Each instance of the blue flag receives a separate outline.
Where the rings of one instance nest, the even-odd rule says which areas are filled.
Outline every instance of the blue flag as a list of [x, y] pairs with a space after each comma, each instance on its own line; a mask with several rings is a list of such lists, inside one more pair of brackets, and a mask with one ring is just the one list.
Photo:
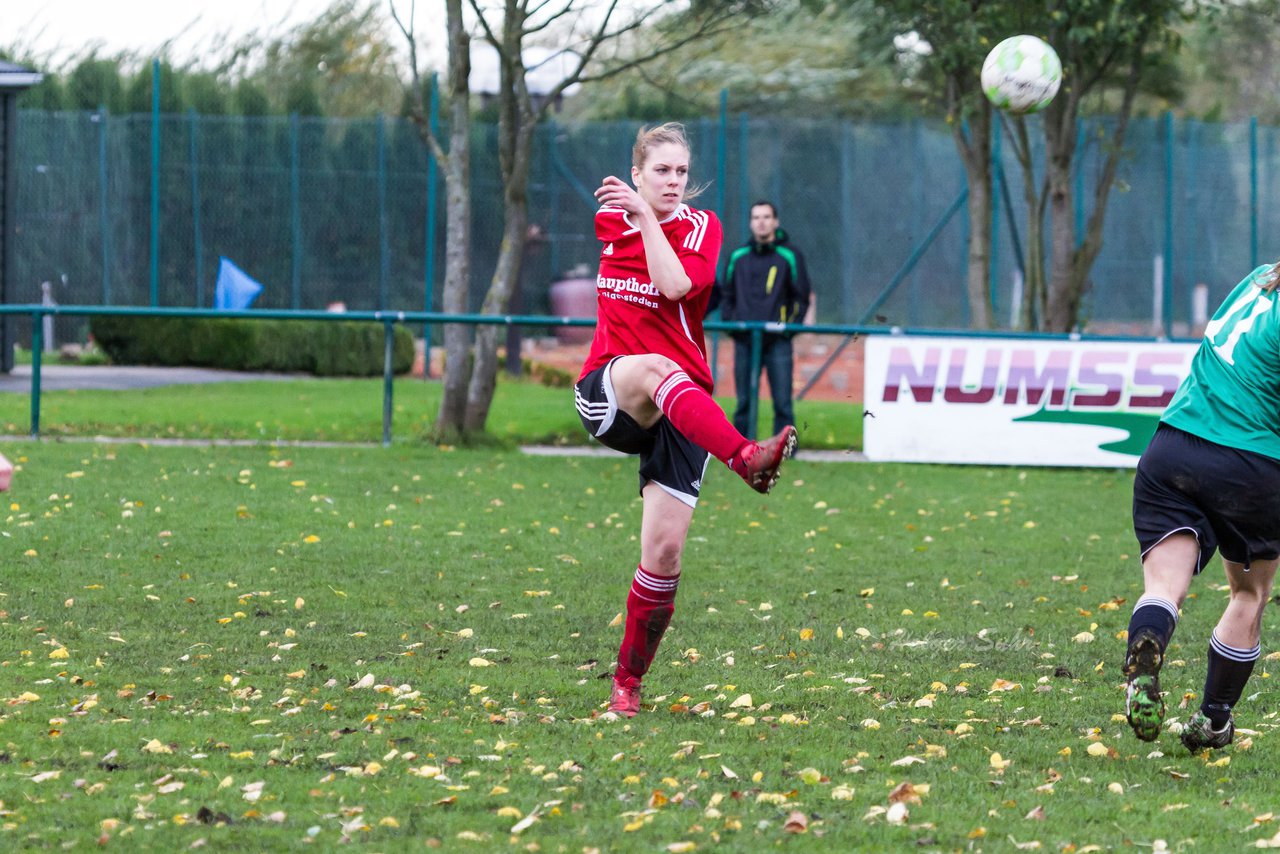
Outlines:
[[262, 285], [249, 276], [226, 257], [221, 257], [218, 276], [215, 287], [215, 309], [236, 310], [247, 310], [263, 289]]

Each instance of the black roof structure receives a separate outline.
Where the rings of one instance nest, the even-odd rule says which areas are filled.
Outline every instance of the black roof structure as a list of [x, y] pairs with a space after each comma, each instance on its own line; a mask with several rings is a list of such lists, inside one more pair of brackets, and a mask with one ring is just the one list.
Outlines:
[[[0, 61], [0, 303], [9, 303], [10, 285], [14, 278], [14, 259], [13, 244], [19, 236], [15, 215], [16, 156], [15, 151], [17, 114], [16, 99], [21, 92], [42, 82], [42, 73], [5, 61]], [[13, 341], [12, 318], [5, 315], [0, 321], [0, 373], [11, 372], [13, 365]]]
[[43, 75], [33, 70], [0, 59], [0, 91], [21, 91], [39, 83], [43, 80]]

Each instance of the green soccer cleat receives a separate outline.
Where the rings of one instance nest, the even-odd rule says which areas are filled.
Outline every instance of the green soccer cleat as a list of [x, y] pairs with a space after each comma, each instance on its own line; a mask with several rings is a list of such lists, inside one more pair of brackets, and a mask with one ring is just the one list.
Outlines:
[[1158, 675], [1164, 658], [1156, 635], [1148, 631], [1143, 631], [1130, 641], [1123, 670], [1127, 678], [1126, 717], [1136, 736], [1142, 741], [1153, 741], [1157, 739], [1165, 716], [1165, 705], [1161, 694]]
[[1234, 732], [1234, 722], [1230, 717], [1222, 729], [1214, 729], [1211, 721], [1202, 711], [1196, 711], [1185, 726], [1180, 736], [1182, 744], [1191, 752], [1195, 753], [1206, 748], [1222, 748], [1233, 742]]

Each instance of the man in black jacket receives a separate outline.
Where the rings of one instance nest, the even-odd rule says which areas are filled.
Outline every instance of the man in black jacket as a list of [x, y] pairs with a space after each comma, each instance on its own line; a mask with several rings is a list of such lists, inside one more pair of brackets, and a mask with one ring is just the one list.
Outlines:
[[[805, 263], [800, 252], [787, 244], [787, 235], [780, 227], [775, 205], [768, 201], [757, 201], [750, 209], [751, 240], [732, 252], [725, 272], [720, 305], [722, 319], [729, 321], [762, 321], [781, 324], [801, 323], [810, 304], [811, 290]], [[767, 376], [774, 409], [774, 433], [795, 422], [792, 400], [793, 353], [791, 339], [792, 334], [766, 330], [763, 336], [762, 366]], [[751, 333], [735, 332], [734, 371], [737, 405], [733, 420], [735, 427], [746, 436], [755, 436], [755, 424], [749, 424], [751, 373]]]

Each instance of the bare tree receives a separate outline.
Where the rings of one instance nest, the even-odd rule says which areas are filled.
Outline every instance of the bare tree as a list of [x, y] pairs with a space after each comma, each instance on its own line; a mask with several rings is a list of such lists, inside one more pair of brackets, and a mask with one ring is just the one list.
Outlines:
[[[1110, 5], [1084, 0], [1056, 0], [1043, 20], [1046, 37], [1061, 57], [1064, 71], [1062, 89], [1043, 113], [1046, 166], [1042, 178], [1036, 181], [1025, 120], [1018, 116], [1010, 120], [1012, 144], [1021, 168], [1028, 212], [1026, 282], [1019, 324], [1022, 328], [1065, 333], [1081, 324], [1093, 264], [1101, 251], [1107, 204], [1124, 151], [1126, 134], [1138, 91], [1165, 62], [1178, 37], [1174, 25], [1184, 17], [1195, 15], [1202, 3], [1179, 0], [1140, 0], [1127, 4], [1123, 15]], [[1074, 199], [1072, 175], [1082, 104], [1088, 94], [1117, 93], [1119, 100], [1109, 127], [1098, 124], [1096, 139], [1105, 156], [1093, 190], [1092, 206], [1082, 234], [1075, 234], [1075, 206], [1084, 201]], [[1049, 253], [1045, 258], [1044, 217], [1050, 214]]]
[[[738, 14], [763, 8], [769, 0], [734, 0], [730, 2], [691, 1], [673, 13], [671, 3], [654, 0], [645, 5], [579, 0], [503, 0], [489, 7], [478, 0], [467, 0], [477, 37], [492, 46], [498, 55], [500, 72], [497, 98], [499, 162], [504, 196], [503, 237], [481, 311], [494, 316], [506, 311], [519, 276], [528, 219], [527, 189], [533, 142], [537, 125], [568, 87], [617, 75], [723, 29]], [[450, 147], [446, 155], [426, 124], [413, 28], [395, 17], [409, 43], [416, 100], [416, 119], [436, 157], [446, 169], [450, 242], [444, 289], [445, 312], [461, 312], [465, 306], [468, 282], [466, 260], [454, 255], [470, 249], [465, 223], [470, 217], [469, 202], [465, 201], [469, 95], [465, 78], [471, 41], [461, 21], [461, 0], [446, 0], [448, 20]], [[445, 392], [435, 430], [437, 437], [464, 437], [484, 431], [496, 384], [499, 329], [495, 324], [478, 327], [469, 354], [462, 332], [446, 333]], [[523, 50], [535, 41], [553, 34], [572, 59], [564, 79], [536, 98], [529, 91]]]
[[[411, 4], [407, 22], [401, 19], [392, 4], [390, 13], [408, 42], [411, 71], [413, 107], [411, 111], [420, 135], [444, 174], [446, 193], [446, 256], [442, 308], [448, 314], [466, 313], [471, 256], [470, 142], [471, 123], [469, 79], [471, 39], [463, 23], [462, 0], [445, 0], [449, 63], [445, 87], [445, 99], [449, 120], [449, 142], [446, 150], [430, 125], [426, 101], [427, 91], [419, 69], [414, 23], [415, 4]], [[446, 324], [444, 328], [445, 372], [441, 407], [435, 430], [436, 440], [447, 440], [460, 430], [461, 421], [447, 416], [463, 410], [466, 401], [467, 377], [457, 366], [468, 364], [472, 340], [472, 327], [462, 324]]]
[[987, 0], [877, 0], [877, 5], [887, 14], [890, 26], [904, 33], [913, 33], [923, 40], [924, 50], [918, 53], [909, 46], [898, 56], [926, 98], [943, 109], [966, 174], [968, 193], [966, 202], [969, 218], [966, 283], [971, 327], [988, 330], [995, 325], [994, 308], [990, 292], [990, 249], [992, 233], [992, 145], [993, 109], [981, 91], [979, 74], [985, 52], [990, 48], [988, 33], [1000, 31], [1002, 9]]
[[[1026, 330], [1069, 331], [1079, 324], [1092, 266], [1101, 250], [1107, 203], [1123, 152], [1125, 136], [1139, 86], [1155, 78], [1177, 40], [1176, 23], [1194, 17], [1210, 0], [1131, 0], [1122, 4], [1084, 0], [1052, 0], [1034, 4], [1019, 0], [876, 0], [896, 26], [924, 37], [932, 48], [922, 63], [933, 70], [923, 79], [945, 94], [943, 101], [969, 181], [970, 240], [968, 285], [973, 326], [990, 326], [991, 306], [985, 291], [990, 268], [990, 238], [991, 186], [992, 110], [982, 97], [978, 75], [984, 54], [1002, 37], [1014, 33], [1040, 33], [1060, 53], [1064, 70], [1062, 89], [1043, 114], [1047, 167], [1038, 181], [1025, 118], [1004, 117], [1021, 171], [1028, 212], [1026, 282], [1018, 325]], [[1083, 234], [1076, 236], [1072, 176], [1079, 118], [1086, 95], [1120, 94], [1108, 135], [1100, 125], [1099, 140], [1106, 155], [1093, 191], [1092, 208]], [[1045, 214], [1050, 213], [1051, 231], [1045, 239]]]

